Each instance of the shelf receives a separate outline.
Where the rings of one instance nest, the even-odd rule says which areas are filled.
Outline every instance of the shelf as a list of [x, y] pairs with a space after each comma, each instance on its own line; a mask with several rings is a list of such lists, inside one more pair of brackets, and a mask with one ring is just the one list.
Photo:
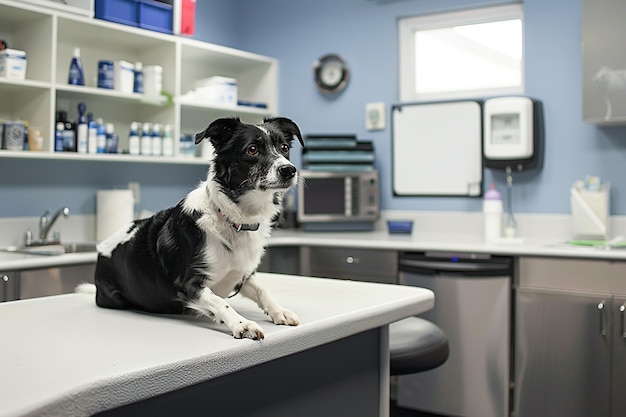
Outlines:
[[70, 152], [57, 152], [53, 153], [44, 151], [40, 152], [30, 151], [16, 151], [0, 150], [0, 158], [54, 160], [77, 161], [108, 162], [143, 163], [173, 164], [180, 165], [208, 165], [207, 161], [197, 157], [192, 158], [172, 157], [160, 157], [138, 156], [123, 154], [82, 154]]
[[262, 116], [266, 116], [271, 114], [267, 108], [262, 108], [250, 106], [240, 106], [242, 105], [234, 106], [208, 105], [204, 105], [200, 103], [193, 102], [189, 102], [184, 100], [179, 100], [179, 103], [183, 108], [196, 111], [230, 113], [244, 114]]
[[60, 96], [71, 99], [82, 100], [88, 97], [104, 97], [116, 100], [135, 102], [155, 106], [164, 106], [168, 103], [165, 100], [160, 102], [147, 100], [144, 95], [135, 93], [128, 94], [120, 92], [116, 90], [84, 86], [80, 86], [57, 84], [56, 89]]
[[[62, 7], [58, 9], [41, 7], [44, 0], [30, 0], [26, 2], [11, 0], [0, 0], [0, 39], [6, 39], [11, 47], [25, 51], [27, 58], [26, 80], [0, 80], [0, 120], [28, 120], [32, 126], [41, 127], [44, 132], [43, 152], [0, 151], [0, 158], [103, 161], [174, 164], [205, 164], [203, 160], [180, 158], [177, 144], [174, 158], [132, 156], [128, 155], [59, 153], [53, 152], [57, 110], [67, 111], [69, 121], [77, 120], [79, 103], [84, 102], [94, 118], [114, 125], [114, 130], [119, 136], [119, 149], [128, 150], [128, 133], [133, 122], [167, 125], [171, 126], [174, 143], [178, 144], [181, 137], [204, 130], [213, 120], [223, 117], [239, 117], [246, 123], [257, 123], [267, 116], [277, 114], [277, 95], [278, 63], [274, 58], [183, 37], [170, 35], [69, 13]], [[170, 93], [174, 100], [152, 101], [140, 94], [97, 88], [98, 64], [100, 60], [141, 62], [144, 68], [153, 65], [162, 67], [162, 91]], [[185, 101], [187, 93], [194, 90], [199, 81], [217, 75], [237, 79], [238, 99], [253, 103], [264, 103], [268, 107], [206, 105], [206, 103]], [[85, 86], [67, 85], [69, 67], [75, 48], [79, 48], [84, 72]], [[68, 0], [68, 5], [91, 10], [90, 0]]]
[[24, 80], [17, 80], [4, 78], [0, 77], [0, 91], [7, 92], [21, 92], [27, 90], [48, 90], [51, 88], [51, 84], [47, 82], [26, 79]]

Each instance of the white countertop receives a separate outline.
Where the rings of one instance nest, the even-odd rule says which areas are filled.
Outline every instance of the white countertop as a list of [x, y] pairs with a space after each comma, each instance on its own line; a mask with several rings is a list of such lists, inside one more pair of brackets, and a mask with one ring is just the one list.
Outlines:
[[527, 239], [520, 243], [486, 243], [483, 238], [472, 235], [456, 234], [390, 234], [385, 231], [367, 232], [347, 232], [343, 233], [329, 232], [306, 232], [299, 230], [275, 230], [270, 238], [269, 246], [297, 246], [301, 245], [335, 247], [343, 247], [406, 251], [435, 251], [481, 253], [515, 256], [539, 256], [626, 260], [626, 249], [602, 249], [589, 247], [568, 245], [565, 241], [556, 241], [552, 239]]
[[42, 255], [0, 251], [0, 273], [18, 270], [31, 269], [48, 268], [62, 266], [84, 264], [95, 263], [97, 259], [97, 252], [76, 253], [72, 253], [60, 255]]
[[228, 300], [242, 315], [257, 322], [263, 327], [266, 337], [261, 341], [234, 339], [225, 326], [186, 316], [159, 316], [130, 311], [97, 308], [92, 295], [72, 294], [10, 302], [0, 303], [0, 357], [2, 373], [0, 380], [0, 416], [33, 415], [81, 416], [140, 400], [266, 362], [381, 326], [430, 309], [434, 303], [433, 292], [422, 288], [273, 274], [259, 274], [259, 280], [286, 307], [293, 309], [299, 316], [301, 324], [295, 327], [276, 326], [249, 300], [237, 296]]
[[[626, 260], [626, 248], [605, 249], [570, 245], [563, 240], [547, 239], [525, 239], [523, 243], [486, 243], [482, 238], [467, 234], [390, 234], [385, 231], [365, 232], [307, 232], [300, 230], [275, 230], [268, 242], [268, 246], [326, 246], [407, 251], [437, 251], [482, 253], [513, 256], [538, 256], [617, 260]], [[97, 253], [74, 253], [52, 256], [12, 253], [0, 251], [0, 272], [28, 269], [44, 268], [77, 264], [96, 263]]]

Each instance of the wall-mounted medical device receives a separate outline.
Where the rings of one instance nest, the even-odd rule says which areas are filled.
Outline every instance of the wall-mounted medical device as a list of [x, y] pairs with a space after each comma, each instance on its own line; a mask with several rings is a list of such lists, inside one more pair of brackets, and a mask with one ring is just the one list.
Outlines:
[[483, 149], [485, 166], [491, 168], [518, 171], [541, 167], [543, 146], [543, 114], [541, 102], [524, 96], [493, 97], [483, 102]]

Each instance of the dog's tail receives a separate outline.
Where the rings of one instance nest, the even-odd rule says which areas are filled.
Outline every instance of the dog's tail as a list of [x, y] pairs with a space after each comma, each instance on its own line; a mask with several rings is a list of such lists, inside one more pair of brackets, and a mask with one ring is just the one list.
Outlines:
[[94, 284], [88, 283], [81, 283], [75, 288], [75, 292], [77, 293], [88, 294], [96, 294], [96, 287]]

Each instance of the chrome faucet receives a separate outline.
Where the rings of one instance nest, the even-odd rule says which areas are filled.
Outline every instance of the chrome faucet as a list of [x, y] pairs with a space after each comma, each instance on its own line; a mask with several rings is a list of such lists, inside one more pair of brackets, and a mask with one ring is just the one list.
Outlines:
[[60, 237], [56, 233], [51, 240], [48, 238], [48, 234], [60, 215], [68, 218], [70, 211], [68, 207], [63, 207], [56, 212], [51, 218], [48, 217], [51, 211], [47, 210], [40, 218], [40, 223], [39, 240], [38, 244], [43, 244], [60, 243]]

